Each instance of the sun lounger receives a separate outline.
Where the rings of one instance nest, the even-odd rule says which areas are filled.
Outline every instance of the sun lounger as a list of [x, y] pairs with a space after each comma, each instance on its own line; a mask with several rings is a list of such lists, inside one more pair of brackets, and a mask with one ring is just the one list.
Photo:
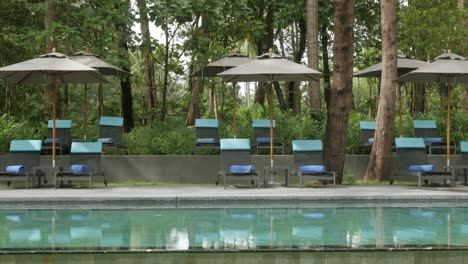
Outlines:
[[[71, 136], [72, 120], [56, 120], [56, 150], [58, 150], [60, 155], [62, 155], [64, 151], [68, 151], [70, 147], [71, 141]], [[53, 120], [49, 120], [48, 123], [47, 135], [43, 143], [42, 149], [45, 150], [52, 149], [52, 138]]]
[[256, 179], [258, 188], [260, 183], [259, 175], [255, 168], [252, 164], [250, 152], [250, 144], [249, 139], [221, 139], [220, 143], [221, 157], [221, 170], [218, 172], [217, 185], [221, 176], [223, 179], [223, 184], [226, 189], [226, 180], [235, 179], [233, 180], [242, 179], [250, 180], [253, 186]]
[[42, 147], [42, 140], [12, 140], [10, 145], [5, 171], [0, 173], [0, 181], [6, 181], [8, 186], [14, 181], [26, 181], [26, 188], [29, 188], [29, 181], [33, 180], [33, 186], [40, 185], [42, 177], [45, 181], [44, 174], [39, 170], [40, 154]]
[[361, 145], [357, 147], [357, 154], [361, 154], [363, 152], [367, 153], [368, 152], [369, 152], [372, 145], [374, 141], [374, 135], [376, 127], [376, 122], [374, 121], [360, 121], [361, 139]]
[[[256, 150], [256, 154], [259, 155], [259, 149], [265, 149], [270, 150], [270, 120], [266, 120], [262, 119], [263, 120], [252, 120], [253, 133], [254, 139], [254, 146]], [[277, 141], [275, 132], [276, 124], [275, 120], [273, 120], [273, 131], [274, 135], [273, 140], [273, 150], [279, 150], [282, 155], [284, 155], [284, 148], [281, 143]]]
[[218, 132], [219, 124], [218, 120], [214, 119], [196, 119], [195, 124], [195, 130], [196, 136], [195, 145], [193, 153], [197, 155], [197, 149], [205, 148], [210, 149], [219, 149], [219, 139]]
[[302, 188], [303, 181], [302, 177], [307, 177], [313, 180], [332, 180], [334, 189], [336, 186], [336, 172], [327, 171], [323, 163], [323, 149], [321, 140], [293, 140], [292, 144], [293, 150], [295, 171], [291, 174], [294, 176], [299, 176], [300, 188]]
[[[452, 185], [454, 182], [452, 176], [448, 171], [435, 171], [435, 165], [429, 163], [427, 158], [426, 151], [426, 146], [422, 138], [396, 138], [395, 140], [397, 153], [399, 160], [399, 168], [398, 175], [413, 175], [418, 176], [418, 187], [421, 188], [421, 182], [424, 181], [428, 183], [429, 179], [440, 179], [444, 181], [451, 180]], [[389, 182], [393, 183], [393, 179]]]
[[73, 142], [71, 148], [70, 167], [65, 171], [54, 172], [54, 180], [55, 188], [57, 188], [59, 182], [63, 183], [65, 181], [88, 181], [90, 190], [92, 188], [93, 180], [97, 177], [102, 177], [106, 186], [107, 186], [107, 182], [104, 174], [101, 169], [101, 164], [102, 142]]
[[447, 169], [451, 170], [454, 178], [455, 180], [461, 171], [462, 172], [464, 185], [468, 185], [468, 143], [467, 141], [463, 141], [461, 142], [460, 143], [460, 150], [462, 158], [462, 160], [461, 164], [454, 165], [450, 165]]
[[127, 149], [123, 142], [123, 137], [124, 127], [123, 129], [124, 119], [120, 117], [100, 116], [99, 125], [99, 137], [97, 141], [102, 143], [103, 148], [110, 148], [114, 149], [114, 153], [117, 153], [117, 149], [120, 148]]
[[[413, 125], [415, 129], [415, 138], [423, 138], [424, 142], [426, 145], [428, 150], [428, 154], [431, 155], [433, 149], [439, 149], [446, 150], [446, 143], [445, 139], [441, 138], [439, 134], [435, 120], [413, 120]], [[456, 154], [456, 148], [455, 144], [450, 143], [450, 147], [453, 154]]]

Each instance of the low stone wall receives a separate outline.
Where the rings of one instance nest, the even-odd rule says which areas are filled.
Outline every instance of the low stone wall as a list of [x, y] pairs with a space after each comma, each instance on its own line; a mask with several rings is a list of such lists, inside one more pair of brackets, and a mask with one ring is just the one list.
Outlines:
[[[220, 156], [216, 155], [194, 155], [172, 156], [163, 156], [153, 155], [149, 156], [129, 155], [106, 155], [102, 156], [103, 169], [109, 182], [120, 182], [129, 181], [148, 182], [202, 184], [214, 184], [217, 173], [220, 167]], [[345, 177], [351, 177], [356, 179], [360, 179], [364, 176], [369, 156], [367, 155], [347, 155], [345, 165]], [[252, 160], [258, 171], [263, 175], [263, 167], [270, 164], [269, 155], [253, 155]], [[277, 155], [275, 158], [275, 165], [287, 166], [293, 169], [293, 155]], [[435, 164], [438, 169], [442, 169], [446, 163], [444, 155], [430, 155], [429, 162]], [[69, 156], [57, 156], [57, 162], [58, 166], [68, 166]], [[51, 162], [51, 156], [41, 156], [41, 166], [50, 166]], [[395, 155], [392, 159], [392, 166], [395, 172], [398, 170], [398, 159]], [[452, 158], [452, 164], [461, 164], [461, 157], [455, 154]], [[0, 162], [0, 168], [4, 168], [7, 156], [2, 156]], [[292, 183], [295, 184], [295, 179], [292, 179]]]

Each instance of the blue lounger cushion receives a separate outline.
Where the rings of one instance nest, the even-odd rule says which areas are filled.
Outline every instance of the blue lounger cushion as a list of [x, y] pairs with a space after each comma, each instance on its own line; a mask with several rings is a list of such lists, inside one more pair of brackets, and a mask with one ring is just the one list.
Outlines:
[[302, 173], [325, 173], [326, 171], [326, 170], [325, 166], [319, 165], [305, 165], [307, 166], [303, 166], [299, 167], [299, 171]]
[[[44, 140], [43, 143], [46, 144], [52, 144], [53, 142], [52, 138], [48, 138]], [[61, 140], [60, 138], [56, 138], [55, 140], [56, 144], [61, 144]]]
[[[262, 144], [270, 143], [270, 139], [269, 137], [267, 138], [258, 138], [257, 137], [256, 142]], [[274, 142], [274, 139], [273, 140]]]
[[215, 144], [219, 141], [215, 138], [199, 138], [196, 140], [196, 144]]
[[413, 172], [433, 172], [435, 169], [435, 165], [431, 164], [429, 165], [413, 165], [409, 166], [409, 170]]
[[256, 169], [254, 165], [232, 165], [230, 168], [230, 173], [237, 174], [242, 174], [255, 173], [256, 171]]
[[373, 144], [374, 142], [374, 138], [369, 138], [368, 141], [368, 143]]
[[427, 143], [442, 143], [444, 142], [442, 138], [424, 138], [424, 142]]
[[5, 170], [8, 173], [18, 174], [22, 174], [26, 173], [26, 170], [24, 166], [22, 165], [9, 165], [11, 166], [7, 166]]
[[89, 169], [87, 165], [72, 165], [70, 170], [71, 170], [72, 173], [76, 173], [78, 174], [85, 173], [89, 173]]
[[104, 144], [112, 144], [113, 142], [113, 138], [100, 138], [96, 141], [103, 143]]

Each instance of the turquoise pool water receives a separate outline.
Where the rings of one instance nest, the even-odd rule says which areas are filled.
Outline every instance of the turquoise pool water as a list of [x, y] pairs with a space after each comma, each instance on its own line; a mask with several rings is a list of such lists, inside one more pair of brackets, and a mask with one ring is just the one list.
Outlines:
[[131, 210], [0, 210], [0, 250], [6, 251], [25, 250], [160, 250], [176, 251], [197, 250], [250, 250], [327, 249], [412, 248], [420, 248], [433, 247], [437, 248], [468, 247], [468, 208], [303, 208], [299, 209], [165, 209]]

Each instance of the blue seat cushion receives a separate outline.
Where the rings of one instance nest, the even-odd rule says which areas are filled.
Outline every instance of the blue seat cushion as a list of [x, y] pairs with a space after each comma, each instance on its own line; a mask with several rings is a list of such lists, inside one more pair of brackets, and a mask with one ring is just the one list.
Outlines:
[[368, 141], [368, 143], [373, 144], [374, 142], [374, 138], [369, 138]]
[[413, 172], [433, 172], [435, 169], [435, 165], [431, 164], [429, 165], [413, 165], [409, 166], [409, 170]]
[[254, 165], [232, 165], [230, 168], [230, 173], [237, 174], [244, 174], [255, 173], [256, 171], [256, 169]]
[[113, 140], [113, 138], [100, 138], [96, 141], [99, 142], [100, 142], [104, 144], [110, 144], [114, 143]]
[[11, 166], [7, 166], [5, 170], [8, 173], [18, 174], [22, 174], [26, 173], [26, 170], [24, 166], [22, 165], [9, 165]]
[[[44, 140], [43, 143], [46, 144], [52, 144], [53, 142], [52, 138], [48, 138]], [[56, 138], [55, 140], [56, 144], [61, 144], [61, 140], [60, 138]]]
[[70, 171], [73, 173], [81, 174], [84, 173], [89, 173], [89, 169], [87, 165], [80, 165], [74, 164], [76, 165], [72, 165]]
[[[265, 144], [270, 143], [270, 138], [268, 137], [266, 138], [256, 138], [256, 142], [261, 144]], [[273, 141], [275, 140], [274, 138]]]
[[427, 143], [442, 143], [444, 142], [442, 138], [424, 138], [424, 142]]
[[196, 144], [215, 144], [219, 141], [215, 138], [199, 138], [196, 140]]
[[326, 170], [325, 166], [319, 165], [305, 165], [307, 166], [303, 166], [299, 167], [299, 171], [302, 173], [325, 173], [326, 171]]

